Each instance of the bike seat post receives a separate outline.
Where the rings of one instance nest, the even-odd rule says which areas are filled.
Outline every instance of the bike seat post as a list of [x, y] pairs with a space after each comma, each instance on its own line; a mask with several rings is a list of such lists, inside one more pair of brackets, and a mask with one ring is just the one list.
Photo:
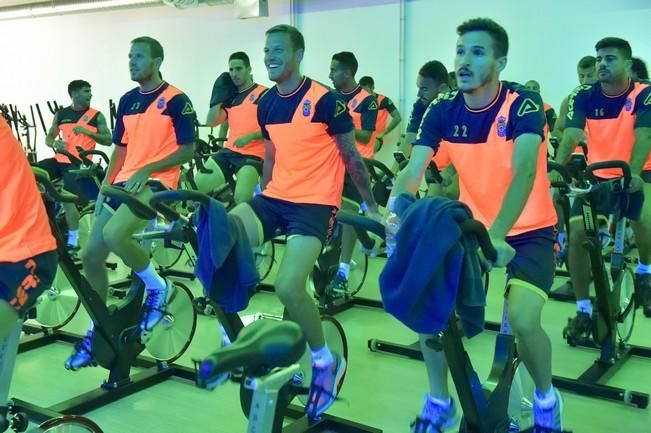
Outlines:
[[276, 417], [276, 409], [281, 388], [287, 384], [300, 370], [300, 364], [294, 364], [289, 367], [275, 370], [265, 376], [259, 377], [246, 377], [244, 383], [244, 387], [253, 391], [253, 394], [249, 416], [249, 423], [248, 432], [274, 432], [274, 425]]

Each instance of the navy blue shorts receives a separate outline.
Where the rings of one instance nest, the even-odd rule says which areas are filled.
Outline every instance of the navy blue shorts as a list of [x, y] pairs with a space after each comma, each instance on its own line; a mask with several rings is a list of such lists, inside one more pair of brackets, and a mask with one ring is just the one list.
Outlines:
[[552, 287], [556, 265], [554, 257], [554, 227], [549, 227], [534, 230], [506, 238], [507, 243], [514, 248], [516, 252], [513, 259], [507, 266], [507, 272], [509, 284], [515, 284], [530, 289], [546, 298]]
[[256, 215], [262, 227], [263, 237], [263, 243], [277, 236], [279, 230], [288, 237], [295, 235], [310, 236], [317, 237], [324, 245], [328, 242], [332, 234], [336, 221], [335, 217], [338, 210], [335, 206], [315, 204], [301, 204], [273, 198], [262, 195], [257, 195], [247, 202], [251, 207]]
[[51, 288], [57, 269], [57, 264], [58, 260], [56, 251], [50, 251], [22, 261], [14, 263], [8, 262], [0, 262], [0, 299], [7, 301], [18, 313], [22, 318], [28, 310], [33, 306], [37, 298], [46, 290]]
[[241, 168], [248, 165], [255, 167], [258, 172], [258, 175], [261, 176], [263, 160], [256, 156], [243, 154], [224, 148], [219, 151], [213, 158], [219, 167], [225, 179], [234, 190], [235, 184], [234, 177]]

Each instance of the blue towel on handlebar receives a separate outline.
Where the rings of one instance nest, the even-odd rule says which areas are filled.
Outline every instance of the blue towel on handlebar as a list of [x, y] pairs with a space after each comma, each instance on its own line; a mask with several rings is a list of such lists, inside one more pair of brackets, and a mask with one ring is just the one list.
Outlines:
[[240, 219], [232, 215], [228, 215], [225, 208], [218, 200], [210, 199], [206, 210], [203, 205], [199, 206], [195, 218], [198, 242], [198, 257], [195, 267], [196, 274], [204, 287], [205, 295], [219, 305], [228, 313], [233, 313], [241, 311], [247, 307], [249, 299], [259, 280], [258, 274], [252, 250], [243, 225]]
[[482, 280], [482, 273], [477, 252], [478, 244], [475, 236], [463, 234], [458, 224], [472, 217], [470, 209], [460, 202], [436, 197], [415, 200], [413, 196], [403, 194], [396, 200], [395, 209], [401, 220], [400, 228], [396, 236], [396, 249], [387, 262], [380, 276], [380, 289], [385, 309], [408, 327], [418, 333], [435, 334], [443, 331], [455, 309], [460, 318], [465, 336], [471, 337], [483, 331], [486, 298]]

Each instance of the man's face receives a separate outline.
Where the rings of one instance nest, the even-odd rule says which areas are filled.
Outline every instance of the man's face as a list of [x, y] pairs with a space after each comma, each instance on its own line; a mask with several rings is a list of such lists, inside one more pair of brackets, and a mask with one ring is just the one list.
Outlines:
[[277, 32], [267, 35], [264, 50], [265, 55], [264, 60], [268, 73], [269, 79], [275, 82], [283, 82], [290, 78], [293, 73], [297, 70], [303, 55], [303, 49], [294, 50], [289, 34], [282, 32]]
[[525, 84], [525, 88], [530, 91], [538, 93], [540, 93], [540, 87], [539, 83], [533, 80], [531, 80], [526, 83]]
[[583, 68], [577, 67], [577, 71], [579, 82], [582, 85], [595, 84], [598, 80], [597, 73], [597, 69], [595, 65], [595, 67]]
[[344, 88], [349, 78], [349, 71], [339, 61], [335, 60], [331, 60], [330, 70], [329, 77], [332, 82], [335, 89], [340, 90]]
[[246, 67], [244, 61], [240, 59], [234, 59], [229, 61], [229, 73], [234, 84], [238, 87], [244, 85], [249, 82], [251, 75], [251, 67]]
[[454, 62], [458, 89], [465, 93], [471, 93], [493, 81], [498, 81], [499, 73], [506, 63], [505, 57], [497, 58], [495, 56], [492, 38], [489, 33], [482, 31], [475, 31], [464, 34], [458, 38], [455, 61]]
[[86, 86], [72, 92], [72, 100], [75, 105], [89, 106], [92, 98], [92, 92], [90, 86]]
[[418, 75], [416, 83], [418, 90], [417, 96], [425, 105], [429, 105], [439, 94], [439, 87], [432, 78]]
[[610, 83], [625, 80], [630, 74], [630, 67], [631, 61], [625, 59], [617, 48], [603, 48], [597, 51], [596, 60], [598, 80], [603, 83]]
[[131, 45], [131, 48], [129, 54], [129, 66], [131, 78], [133, 81], [140, 82], [146, 81], [152, 78], [156, 74], [158, 73], [162, 59], [158, 58], [152, 58], [151, 51], [149, 45], [145, 43], [138, 42]]

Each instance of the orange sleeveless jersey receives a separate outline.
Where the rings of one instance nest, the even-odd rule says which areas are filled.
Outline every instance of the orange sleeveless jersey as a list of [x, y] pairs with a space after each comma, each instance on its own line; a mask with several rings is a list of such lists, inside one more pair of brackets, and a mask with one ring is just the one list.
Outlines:
[[341, 204], [345, 167], [334, 135], [352, 131], [352, 123], [343, 100], [320, 83], [314, 82], [306, 77], [301, 85], [290, 95], [280, 95], [275, 87], [264, 94], [259, 103], [258, 119], [264, 136], [272, 142], [275, 148], [275, 160], [271, 180], [263, 191], [263, 195], [296, 203], [331, 205], [337, 207]]
[[252, 141], [240, 149], [234, 145], [235, 140], [240, 137], [248, 134], [261, 131], [257, 119], [257, 101], [261, 94], [265, 92], [267, 88], [261, 85], [254, 83], [250, 88], [245, 90], [235, 97], [236, 104], [225, 108], [228, 118], [229, 134], [225, 147], [235, 152], [246, 155], [252, 155], [264, 159], [265, 153], [264, 140], [261, 139]]
[[[81, 126], [93, 133], [97, 133], [98, 128], [90, 124], [100, 112], [90, 107], [76, 122], [70, 122], [60, 123], [66, 119], [58, 118], [59, 123], [58, 128], [61, 134], [61, 138], [66, 144], [65, 149], [70, 153], [78, 157], [79, 152], [77, 147], [81, 147], [85, 150], [91, 150], [95, 148], [96, 144], [94, 139], [84, 134], [75, 135], [72, 130], [77, 126]], [[66, 164], [70, 163], [69, 159], [67, 156], [56, 153], [54, 158], [59, 162]], [[71, 110], [64, 109], [59, 112], [58, 116], [63, 116]]]
[[[196, 115], [190, 101], [183, 92], [164, 82], [157, 89], [146, 93], [138, 93], [137, 89], [128, 93], [121, 101], [114, 133], [114, 143], [127, 146], [127, 152], [124, 164], [114, 179], [114, 183], [125, 182], [135, 173], [143, 167], [166, 158], [178, 151], [180, 145], [190, 145], [194, 143], [195, 136], [194, 127]], [[180, 165], [161, 171], [152, 173], [151, 177], [159, 180], [169, 188], [176, 189], [180, 175]], [[149, 101], [153, 95], [153, 101]]]
[[481, 110], [472, 110], [466, 106], [462, 94], [457, 91], [450, 92], [439, 97], [429, 108], [422, 122], [416, 145], [425, 145], [445, 152], [441, 158], [441, 165], [453, 164], [459, 176], [460, 200], [468, 205], [476, 218], [488, 227], [492, 225], [501, 209], [504, 198], [513, 180], [512, 159], [516, 137], [526, 133], [533, 133], [541, 137], [537, 153], [536, 174], [532, 190], [521, 214], [507, 235], [511, 236], [554, 225], [557, 219], [549, 191], [550, 186], [547, 176], [547, 151], [544, 138], [545, 117], [541, 97], [514, 83], [502, 82], [496, 99], [488, 106]]
[[[589, 164], [610, 160], [622, 160], [630, 163], [635, 142], [635, 128], [642, 127], [651, 128], [651, 85], [647, 82], [635, 82], [631, 81], [625, 91], [619, 95], [611, 96], [603, 94], [600, 82], [590, 85], [579, 86], [570, 96], [568, 103], [568, 112], [566, 118], [566, 127], [585, 129], [587, 137], [588, 156], [587, 160]], [[621, 176], [621, 171], [616, 169], [598, 170], [598, 176], [605, 178], [612, 178]], [[651, 170], [651, 156], [644, 165], [643, 170]]]
[[56, 249], [56, 241], [52, 235], [46, 211], [29, 163], [19, 143], [13, 135], [10, 128], [4, 118], [0, 115], [0, 262], [7, 262], [16, 263]]

